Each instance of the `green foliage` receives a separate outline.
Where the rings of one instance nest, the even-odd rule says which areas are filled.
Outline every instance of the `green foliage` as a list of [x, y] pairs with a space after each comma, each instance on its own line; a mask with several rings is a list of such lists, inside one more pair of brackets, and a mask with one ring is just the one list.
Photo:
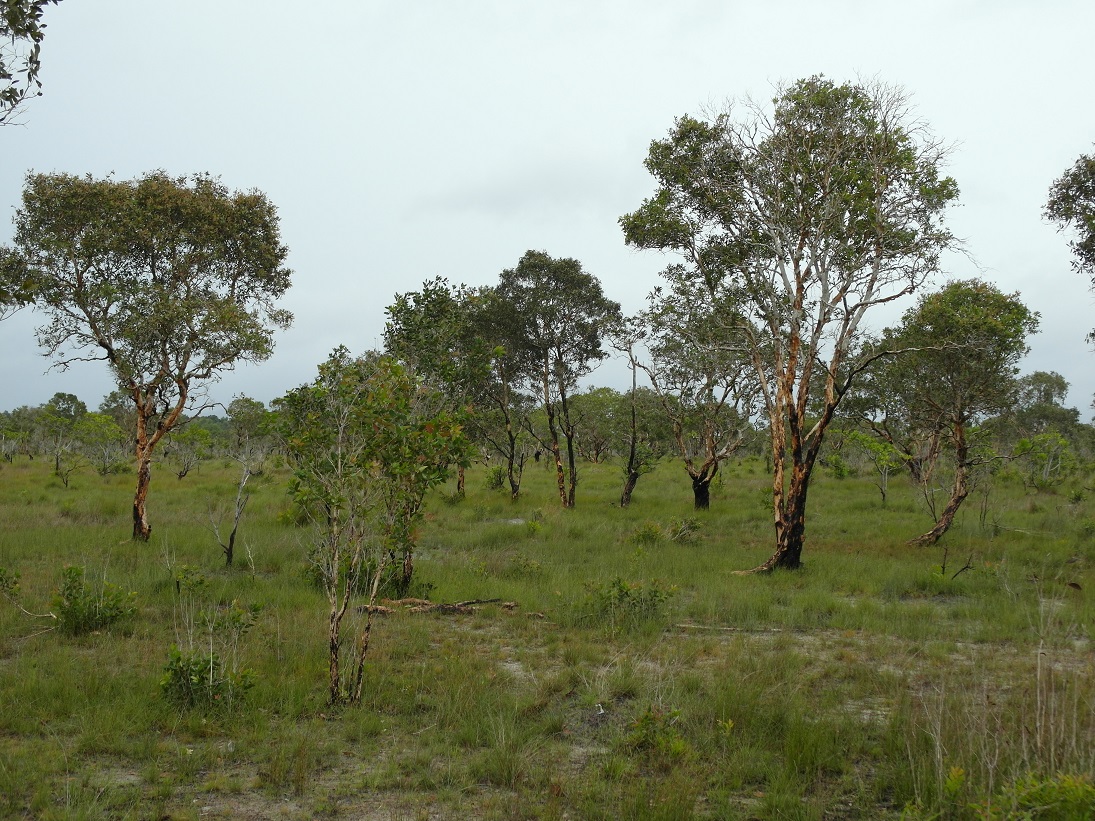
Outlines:
[[18, 595], [20, 574], [19, 573], [10, 571], [4, 567], [0, 567], [0, 594], [8, 598], [12, 598]]
[[[959, 194], [956, 181], [940, 174], [945, 152], [910, 115], [906, 93], [880, 84], [838, 84], [817, 75], [781, 87], [769, 113], [756, 104], [730, 108], [707, 121], [688, 116], [679, 118], [666, 138], [652, 142], [645, 164], [656, 180], [657, 190], [635, 211], [619, 219], [628, 245], [677, 253], [683, 261], [665, 270], [670, 289], [692, 297], [685, 303], [668, 300], [668, 310], [701, 315], [700, 338], [710, 342], [691, 355], [737, 354], [758, 382], [771, 438], [777, 545], [765, 569], [800, 566], [809, 478], [833, 413], [871, 358], [859, 342], [866, 313], [916, 289], [938, 267], [940, 254], [956, 242], [943, 223], [944, 212]], [[785, 478], [784, 465], [790, 455], [790, 476]]]
[[839, 453], [834, 453], [825, 458], [822, 463], [832, 477], [838, 480], [842, 480], [855, 475], [855, 469]]
[[1032, 774], [1018, 780], [1005, 791], [1001, 803], [1006, 807], [1009, 802], [1013, 803], [1016, 811], [1044, 821], [1077, 821], [1095, 818], [1095, 785], [1090, 774], [1059, 774], [1047, 777], [1039, 777]]
[[160, 688], [164, 696], [177, 707], [205, 709], [218, 707], [237, 710], [241, 698], [255, 684], [256, 674], [241, 664], [241, 647], [244, 637], [255, 626], [262, 608], [255, 604], [244, 608], [237, 599], [224, 606], [210, 598], [208, 577], [199, 569], [189, 565], [180, 565], [174, 573], [176, 597], [175, 604], [176, 642], [169, 648], [169, 658], [160, 681]]
[[260, 191], [233, 192], [209, 174], [175, 178], [159, 170], [129, 181], [64, 174], [28, 174], [16, 218], [14, 249], [34, 271], [33, 304], [46, 320], [37, 330], [38, 342], [60, 367], [90, 358], [102, 358], [134, 406], [136, 427], [132, 432], [137, 464], [137, 486], [134, 496], [133, 538], [148, 541], [152, 531], [145, 512], [152, 456], [159, 442], [180, 423], [198, 388], [240, 362], [262, 362], [272, 354], [274, 331], [290, 326], [292, 314], [274, 305], [290, 286], [291, 271], [283, 265], [289, 250], [281, 243], [276, 209]]
[[632, 532], [628, 538], [632, 542], [642, 545], [651, 545], [662, 541], [666, 538], [661, 527], [657, 522], [650, 521], [646, 521]]
[[62, 582], [53, 600], [53, 607], [61, 630], [69, 635], [80, 635], [108, 627], [133, 616], [136, 611], [136, 592], [125, 593], [119, 588], [103, 579], [97, 584], [88, 584], [85, 579], [85, 568], [77, 566], [66, 566], [62, 571]]
[[160, 686], [164, 696], [176, 706], [187, 709], [238, 706], [238, 701], [254, 684], [254, 672], [246, 669], [236, 672], [229, 670], [216, 652], [200, 653], [183, 653], [175, 644], [169, 649], [169, 659], [160, 682]]
[[485, 486], [488, 490], [497, 492], [504, 491], [506, 484], [506, 468], [500, 465], [496, 465], [488, 468], [485, 477]]
[[630, 726], [629, 732], [624, 741], [626, 746], [643, 754], [649, 759], [669, 767], [692, 754], [692, 749], [679, 729], [680, 710], [667, 710], [651, 703]]
[[354, 704], [360, 699], [370, 622], [366, 618], [352, 644], [350, 663], [343, 667], [341, 658], [342, 622], [355, 598], [364, 592], [370, 605], [402, 551], [395, 592], [406, 596], [412, 582], [412, 557], [425, 493], [445, 482], [452, 464], [466, 462], [468, 445], [459, 414], [439, 409], [435, 391], [420, 385], [391, 357], [372, 355], [353, 359], [341, 346], [320, 366], [317, 381], [299, 388], [277, 401], [281, 435], [294, 469], [291, 490], [300, 507], [313, 519], [314, 534], [311, 557], [329, 604], [329, 702]]
[[1019, 441], [1016, 445], [1016, 453], [1020, 455], [1026, 467], [1026, 480], [1033, 486], [1043, 491], [1060, 484], [1075, 472], [1078, 463], [1075, 454], [1068, 440], [1057, 432], [1047, 432]]
[[45, 33], [46, 25], [42, 20], [45, 8], [51, 4], [57, 4], [61, 0], [5, 0], [0, 11], [0, 125], [6, 124], [27, 98], [40, 96], [42, 84], [38, 77], [41, 68], [40, 51]]
[[619, 575], [608, 582], [586, 582], [587, 594], [583, 609], [584, 618], [596, 624], [603, 624], [612, 632], [633, 629], [643, 624], [663, 618], [665, 606], [677, 592], [675, 586], [667, 586], [658, 580], [625, 582]]
[[669, 524], [664, 526], [652, 521], [645, 522], [633, 531], [628, 538], [632, 542], [643, 545], [653, 544], [664, 541], [668, 541], [680, 544], [688, 544], [697, 541], [701, 525], [699, 520], [693, 517], [684, 518], [671, 520]]
[[[1074, 257], [1073, 264], [1077, 272], [1091, 277], [1095, 288], [1095, 155], [1081, 155], [1073, 166], [1052, 184], [1045, 210], [1045, 217], [1054, 222], [1061, 228], [1068, 228], [1075, 232], [1076, 238], [1070, 244]], [[1088, 335], [1089, 340], [1095, 340], [1095, 331]]]

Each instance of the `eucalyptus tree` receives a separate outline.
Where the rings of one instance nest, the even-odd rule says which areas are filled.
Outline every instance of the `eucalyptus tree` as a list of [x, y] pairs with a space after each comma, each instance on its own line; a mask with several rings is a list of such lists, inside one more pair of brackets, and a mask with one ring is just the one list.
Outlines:
[[40, 96], [42, 85], [39, 76], [41, 67], [40, 52], [45, 33], [46, 25], [42, 20], [46, 6], [59, 4], [60, 0], [5, 0], [0, 6], [0, 125], [6, 124], [28, 98]]
[[[558, 491], [563, 508], [574, 507], [578, 480], [576, 458], [576, 426], [571, 414], [571, 399], [581, 378], [587, 375], [608, 355], [602, 347], [602, 341], [612, 327], [622, 321], [619, 304], [605, 297], [599, 281], [572, 258], [554, 258], [543, 252], [531, 250], [525, 253], [515, 268], [503, 270], [495, 291], [498, 301], [504, 305], [510, 324], [511, 350], [530, 385], [534, 385], [542, 401], [546, 417], [547, 436], [544, 442], [554, 461]], [[566, 444], [566, 467], [563, 462], [560, 433]]]
[[[1057, 224], [1060, 229], [1070, 229], [1077, 236], [1070, 244], [1074, 256], [1073, 266], [1077, 272], [1091, 278], [1092, 288], [1095, 288], [1095, 155], [1082, 155], [1075, 164], [1052, 184], [1044, 213], [1046, 218]], [[1088, 340], [1095, 343], [1095, 329], [1088, 336]]]
[[1018, 294], [1005, 294], [984, 280], [952, 281], [941, 290], [924, 296], [903, 315], [901, 325], [887, 331], [882, 342], [889, 350], [903, 350], [902, 354], [886, 359], [881, 367], [886, 373], [884, 383], [898, 402], [906, 408], [913, 427], [933, 432], [953, 456], [954, 474], [949, 499], [930, 530], [910, 542], [919, 545], [935, 544], [950, 527], [960, 506], [971, 491], [972, 469], [996, 458], [988, 442], [991, 430], [978, 424], [1014, 410], [1019, 392], [1018, 364], [1027, 351], [1026, 338], [1037, 330], [1039, 317], [1020, 301]]
[[657, 192], [621, 221], [627, 242], [635, 247], [677, 252], [699, 293], [713, 302], [725, 298], [739, 304], [741, 321], [732, 336], [743, 341], [758, 384], [770, 434], [773, 470], [773, 513], [776, 543], [774, 554], [755, 570], [799, 567], [804, 542], [806, 503], [810, 477], [827, 429], [842, 399], [870, 359], [856, 344], [869, 311], [914, 292], [938, 268], [940, 253], [956, 243], [942, 224], [942, 214], [957, 195], [956, 183], [939, 172], [947, 151], [911, 113], [903, 91], [882, 85], [836, 84], [819, 76], [781, 88], [770, 109], [754, 103], [728, 108], [708, 121], [682, 116], [665, 139], [653, 141], [645, 165], [657, 181]]
[[742, 332], [745, 321], [730, 294], [722, 289], [714, 293], [690, 277], [683, 266], [671, 266], [664, 274], [669, 287], [655, 289], [648, 297], [648, 308], [641, 316], [649, 359], [636, 363], [645, 372], [671, 425], [673, 439], [691, 482], [696, 510], [710, 507], [710, 487], [723, 461], [743, 446], [752, 430], [751, 421], [760, 393]]
[[156, 171], [131, 181], [53, 174], [29, 174], [16, 217], [15, 249], [27, 266], [33, 283], [33, 303], [48, 319], [37, 331], [38, 341], [62, 371], [77, 361], [105, 360], [118, 386], [135, 410], [136, 488], [133, 505], [133, 538], [147, 541], [151, 533], [146, 507], [154, 448], [182, 419], [185, 410], [197, 414], [206, 407], [204, 387], [240, 362], [266, 360], [273, 351], [273, 331], [289, 327], [292, 315], [274, 304], [290, 286], [290, 271], [283, 265], [289, 250], [281, 243], [276, 209], [260, 191], [232, 192], [208, 174], [179, 179]]

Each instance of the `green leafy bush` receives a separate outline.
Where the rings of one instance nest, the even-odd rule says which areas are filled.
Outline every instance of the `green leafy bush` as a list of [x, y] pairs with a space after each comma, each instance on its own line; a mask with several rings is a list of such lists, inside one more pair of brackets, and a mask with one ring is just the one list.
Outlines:
[[505, 468], [500, 465], [496, 465], [487, 470], [485, 478], [485, 485], [488, 490], [495, 491], [502, 491], [505, 487], [507, 476]]
[[228, 668], [215, 651], [196, 653], [183, 653], [176, 645], [172, 645], [169, 652], [169, 660], [160, 683], [162, 694], [178, 706], [186, 708], [202, 707], [206, 708], [222, 705], [229, 706], [253, 686], [255, 677], [253, 671], [246, 669], [235, 671]]
[[94, 586], [89, 586], [85, 581], [85, 568], [67, 565], [62, 572], [62, 582], [52, 602], [60, 629], [70, 635], [80, 635], [104, 628], [130, 617], [136, 612], [136, 592], [126, 593], [104, 580]]
[[231, 707], [254, 685], [255, 673], [241, 666], [241, 647], [244, 637], [257, 622], [262, 607], [254, 604], [244, 608], [236, 599], [227, 605], [215, 603], [208, 595], [209, 582], [202, 570], [183, 564], [175, 574], [176, 593], [175, 615], [177, 642], [170, 647], [168, 661], [160, 682], [161, 691], [167, 699], [182, 708]]
[[662, 617], [665, 605], [676, 592], [676, 588], [663, 586], [658, 580], [626, 582], [618, 576], [607, 583], [587, 582], [586, 587], [588, 592], [585, 607], [587, 619], [594, 622], [606, 624], [611, 631], [625, 630]]
[[624, 742], [627, 747], [642, 754], [652, 763], [659, 763], [668, 767], [690, 755], [691, 748], [678, 727], [679, 711], [665, 709], [651, 704], [632, 724]]

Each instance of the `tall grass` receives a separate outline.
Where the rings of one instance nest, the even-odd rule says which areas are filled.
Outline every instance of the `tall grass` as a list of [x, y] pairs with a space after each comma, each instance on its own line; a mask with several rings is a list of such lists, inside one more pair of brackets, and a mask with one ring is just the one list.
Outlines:
[[[549, 472], [533, 465], [517, 502], [486, 488], [483, 469], [469, 471], [465, 500], [440, 492], [428, 500], [415, 571], [434, 602], [501, 599], [468, 616], [393, 612], [375, 626], [362, 707], [333, 713], [325, 706], [325, 604], [307, 572], [307, 531], [294, 526], [282, 472], [272, 471], [256, 487], [241, 526], [237, 566], [229, 570], [207, 525], [209, 504], [234, 491], [234, 467], [209, 463], [181, 481], [162, 468], [155, 477], [148, 507], [154, 528], [149, 544], [129, 541], [129, 478], [75, 474], [67, 489], [50, 477], [48, 465], [23, 460], [0, 466], [0, 566], [19, 575], [18, 608], [0, 600], [0, 817], [191, 817], [197, 814], [321, 816], [552, 818], [646, 818], [1009, 817], [1009, 813], [1085, 812], [1095, 765], [1095, 674], [1090, 662], [1095, 507], [1069, 493], [1028, 495], [1019, 483], [994, 485], [983, 510], [971, 504], [939, 548], [911, 549], [903, 543], [930, 523], [912, 488], [895, 479], [885, 506], [868, 478], [819, 476], [811, 492], [805, 565], [801, 572], [739, 577], [766, 557], [773, 541], [762, 466], [747, 460], [723, 470], [709, 511], [694, 511], [686, 474], [671, 461], [641, 480], [630, 509], [615, 507], [621, 479], [617, 465], [583, 465], [576, 510], [559, 509]], [[256, 681], [240, 700], [185, 710], [162, 696], [160, 681], [178, 631], [178, 578], [189, 567], [206, 578], [203, 603], [217, 612], [259, 604], [262, 613], [237, 650]], [[136, 594], [136, 617], [82, 636], [63, 636], [47, 615], [67, 563]]]

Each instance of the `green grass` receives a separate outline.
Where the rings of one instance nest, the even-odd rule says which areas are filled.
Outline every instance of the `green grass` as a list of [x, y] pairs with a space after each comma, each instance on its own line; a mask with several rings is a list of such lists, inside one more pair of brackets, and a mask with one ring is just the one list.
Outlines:
[[[1095, 677], [1089, 641], [1095, 624], [1095, 505], [1002, 482], [991, 490], [982, 518], [981, 497], [971, 496], [943, 547], [910, 549], [904, 542], [931, 525], [911, 486], [894, 479], [886, 506], [868, 479], [818, 476], [811, 492], [804, 568], [765, 576], [733, 575], [766, 559], [773, 542], [762, 465], [746, 461], [722, 471], [708, 512], [694, 512], [685, 472], [671, 461], [640, 481], [631, 509], [615, 507], [621, 478], [614, 465], [583, 465], [576, 510], [560, 510], [548, 471], [533, 465], [517, 503], [485, 488], [483, 469], [469, 471], [467, 498], [456, 504], [439, 492], [427, 503], [415, 573], [437, 602], [495, 598], [518, 603], [515, 610], [487, 604], [468, 617], [395, 612], [374, 627], [362, 706], [334, 713], [326, 705], [326, 602], [306, 574], [307, 531], [292, 525], [283, 472], [262, 477], [241, 524], [236, 567], [228, 569], [206, 524], [208, 503], [235, 493], [233, 467], [209, 463], [180, 482], [161, 465], [150, 494], [151, 542], [128, 540], [131, 478], [76, 474], [66, 490], [40, 461], [0, 465], [0, 567], [20, 574], [19, 604], [33, 613], [46, 613], [68, 563], [136, 595], [137, 615], [86, 635], [70, 636], [0, 600], [0, 817], [68, 818], [327, 817], [430, 818], [1005, 818], [1041, 806], [1032, 817], [1086, 817], [1095, 767]], [[258, 622], [240, 643], [240, 662], [255, 673], [254, 687], [230, 707], [180, 710], [159, 691], [170, 646], [179, 640], [177, 574], [186, 565], [203, 574], [207, 607], [262, 605]], [[696, 531], [675, 539], [690, 518]]]

